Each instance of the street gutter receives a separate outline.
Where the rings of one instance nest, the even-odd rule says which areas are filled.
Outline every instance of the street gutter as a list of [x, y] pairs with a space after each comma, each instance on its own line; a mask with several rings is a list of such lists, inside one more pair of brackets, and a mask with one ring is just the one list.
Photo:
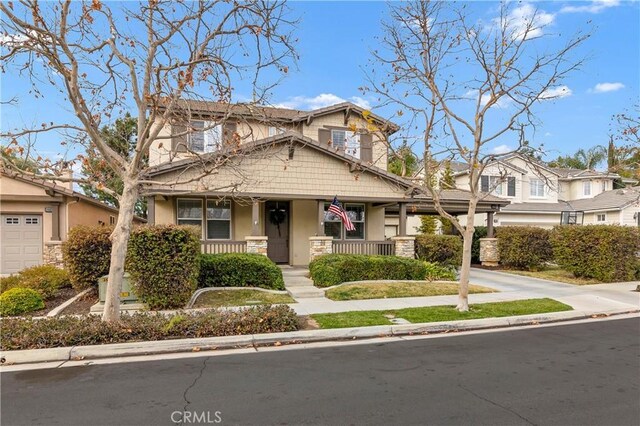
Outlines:
[[310, 330], [276, 333], [153, 341], [53, 348], [7, 351], [0, 351], [0, 364], [4, 366], [9, 365], [71, 361], [178, 353], [189, 353], [244, 348], [288, 345], [330, 341], [341, 341], [361, 339], [371, 339], [385, 337], [452, 333], [477, 330], [500, 329], [511, 327], [534, 326], [542, 324], [640, 313], [640, 309], [618, 309], [607, 311], [569, 311], [506, 317], [413, 324]]

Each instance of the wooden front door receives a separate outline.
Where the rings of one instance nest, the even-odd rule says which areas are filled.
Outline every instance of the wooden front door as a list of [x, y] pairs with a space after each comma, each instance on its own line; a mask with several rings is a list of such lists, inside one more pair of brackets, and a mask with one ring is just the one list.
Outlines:
[[289, 241], [290, 203], [287, 201], [267, 201], [265, 204], [265, 224], [266, 234], [268, 238], [268, 245], [267, 254], [270, 259], [277, 263], [289, 263]]

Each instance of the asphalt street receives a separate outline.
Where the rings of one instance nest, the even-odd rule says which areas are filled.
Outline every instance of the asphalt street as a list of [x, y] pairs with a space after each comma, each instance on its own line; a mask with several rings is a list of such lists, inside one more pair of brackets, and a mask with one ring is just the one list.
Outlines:
[[468, 335], [453, 335], [442, 338], [312, 349], [277, 351], [209, 357], [11, 372], [1, 373], [1, 425], [37, 424], [56, 425], [129, 425], [218, 424], [300, 425], [305, 424], [346, 425], [350, 424], [421, 425], [640, 425], [640, 319], [636, 318]]

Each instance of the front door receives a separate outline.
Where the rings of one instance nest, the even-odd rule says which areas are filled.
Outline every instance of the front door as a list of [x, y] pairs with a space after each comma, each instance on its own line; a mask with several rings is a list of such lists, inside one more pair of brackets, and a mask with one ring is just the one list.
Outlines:
[[277, 263], [289, 263], [289, 231], [290, 203], [287, 201], [267, 201], [265, 204], [265, 223], [266, 235], [268, 238], [267, 247], [268, 245], [267, 253], [268, 257], [273, 261]]

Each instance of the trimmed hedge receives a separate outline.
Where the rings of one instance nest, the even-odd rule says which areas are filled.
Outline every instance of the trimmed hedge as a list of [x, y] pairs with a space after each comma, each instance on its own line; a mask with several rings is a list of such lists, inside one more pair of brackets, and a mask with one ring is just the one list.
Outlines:
[[251, 253], [226, 253], [222, 254], [200, 254], [200, 270], [198, 282], [198, 287], [257, 287], [278, 290], [285, 290], [282, 272], [276, 264], [264, 255]]
[[553, 253], [550, 238], [550, 231], [542, 228], [534, 227], [504, 226], [496, 230], [496, 236], [498, 239], [498, 247], [500, 259], [500, 263], [511, 268], [532, 270], [539, 269], [544, 263], [553, 260]]
[[87, 288], [93, 286], [97, 286], [98, 279], [108, 273], [110, 264], [111, 246], [110, 235], [113, 231], [113, 227], [99, 226], [94, 227], [82, 226], [76, 226], [69, 231], [67, 240], [62, 245], [65, 268], [69, 274], [70, 281], [74, 288], [79, 289]]
[[41, 265], [27, 268], [14, 275], [0, 279], [0, 294], [14, 287], [30, 288], [38, 292], [43, 299], [48, 299], [54, 296], [58, 290], [71, 286], [68, 273], [64, 270], [51, 265]]
[[131, 275], [133, 287], [137, 296], [152, 309], [170, 309], [184, 307], [197, 287], [200, 247], [199, 237], [194, 233], [192, 228], [172, 225], [143, 226], [136, 228], [132, 231], [128, 246], [126, 269]]
[[81, 317], [67, 316], [38, 319], [4, 319], [0, 333], [0, 350], [38, 349], [42, 348], [115, 343], [138, 341], [177, 339], [296, 331], [299, 326], [295, 312], [285, 305], [277, 306], [259, 306], [230, 311], [219, 311], [215, 310], [193, 313], [179, 313], [171, 317], [160, 314], [148, 313], [123, 314], [118, 322], [102, 322], [100, 316], [85, 316]]
[[551, 233], [551, 240], [555, 262], [564, 269], [571, 272], [577, 277], [593, 278], [605, 282], [630, 281], [635, 278], [638, 261], [636, 255], [640, 248], [640, 235], [638, 228], [613, 225], [597, 225], [575, 226], [566, 225], [555, 227]]
[[365, 255], [335, 254], [319, 256], [309, 264], [310, 275], [316, 286], [321, 287], [327, 287], [350, 281], [373, 280], [454, 280], [456, 275], [448, 268], [413, 259], [391, 256]]
[[[0, 295], [0, 316], [14, 316], [42, 309], [45, 307], [43, 300], [39, 293], [34, 290], [26, 288], [15, 287], [1, 294]], [[8, 328], [6, 324], [3, 324], [2, 329]]]
[[430, 235], [420, 235], [416, 237], [416, 251], [418, 258], [425, 261], [449, 266], [458, 267], [462, 264], [463, 243], [460, 237], [451, 235]]

